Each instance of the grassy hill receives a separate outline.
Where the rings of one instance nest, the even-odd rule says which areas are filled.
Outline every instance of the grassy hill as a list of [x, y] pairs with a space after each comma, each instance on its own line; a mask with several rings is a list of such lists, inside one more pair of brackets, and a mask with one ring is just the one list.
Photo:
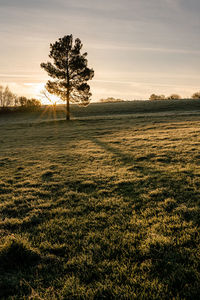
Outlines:
[[63, 119], [62, 107], [58, 107], [55, 120], [53, 111], [44, 109], [40, 113], [0, 115], [0, 299], [199, 299], [200, 291], [200, 236], [199, 232], [200, 220], [200, 134], [199, 101], [182, 101], [146, 102], [133, 102], [109, 104], [93, 104], [85, 108], [72, 107], [73, 121], [66, 123]]
[[[89, 119], [106, 117], [107, 118], [117, 118], [122, 115], [131, 116], [135, 115], [154, 114], [152, 115], [161, 114], [178, 114], [189, 113], [197, 114], [200, 110], [200, 100], [171, 100], [151, 101], [131, 101], [115, 103], [91, 103], [88, 107], [83, 107], [76, 105], [71, 105], [71, 115], [72, 119], [76, 119], [87, 118]], [[20, 112], [13, 114], [0, 114], [0, 125], [5, 123], [7, 126], [7, 123], [25, 123], [40, 122], [55, 119], [61, 119], [65, 118], [65, 105], [58, 105], [54, 111], [51, 106], [43, 106], [39, 112]]]

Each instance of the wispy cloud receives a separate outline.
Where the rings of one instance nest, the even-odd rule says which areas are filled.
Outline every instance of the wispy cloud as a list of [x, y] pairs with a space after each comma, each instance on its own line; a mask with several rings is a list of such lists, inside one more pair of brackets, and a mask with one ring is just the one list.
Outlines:
[[49, 44], [64, 35], [72, 33], [76, 37], [80, 37], [84, 45], [84, 50], [88, 52], [89, 65], [95, 69], [95, 79], [91, 83], [93, 94], [97, 98], [106, 93], [112, 93], [121, 95], [125, 93], [130, 99], [139, 94], [143, 97], [155, 89], [159, 92], [167, 93], [177, 88], [187, 87], [187, 91], [197, 88], [200, 76], [200, 41], [199, 37], [200, 27], [200, 20], [199, 16], [200, 0], [108, 0], [36, 0], [32, 1], [22, 0], [1, 0], [0, 18], [1, 48], [0, 64], [1, 68], [0, 81], [11, 84], [19, 92], [30, 93], [36, 90], [30, 84], [38, 85], [48, 79], [44, 71], [40, 70], [40, 62], [48, 60]]
[[38, 75], [30, 74], [12, 74], [0, 73], [0, 77], [5, 78], [5, 77], [12, 78], [35, 78], [33, 77], [38, 78]]
[[138, 47], [126, 45], [119, 45], [115, 44], [115, 45], [107, 43], [108, 44], [98, 44], [94, 43], [96, 44], [89, 44], [88, 46], [91, 48], [99, 50], [106, 50], [125, 51], [135, 51], [152, 52], [171, 53], [187, 54], [200, 55], [200, 50], [184, 49], [169, 48], [151, 47]]

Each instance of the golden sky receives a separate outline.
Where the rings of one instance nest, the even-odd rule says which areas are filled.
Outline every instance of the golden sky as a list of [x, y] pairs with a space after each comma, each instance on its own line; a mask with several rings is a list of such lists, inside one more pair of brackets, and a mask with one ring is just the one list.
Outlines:
[[168, 95], [172, 93], [177, 93], [185, 97], [191, 96], [192, 93], [200, 89], [200, 41], [199, 37], [200, 27], [200, 20], [199, 16], [200, 6], [200, 0], [81, 0], [0, 0], [0, 32], [1, 36], [0, 59], [0, 84], [9, 85], [10, 89], [18, 94], [37, 98], [48, 77], [40, 67], [40, 63], [49, 60], [49, 44], [54, 42], [59, 38], [72, 33], [74, 38], [78, 37], [82, 40], [84, 47], [83, 51], [88, 51], [88, 65], [94, 69], [95, 77], [90, 83], [93, 95], [92, 99], [97, 100], [101, 98], [114, 97], [131, 100], [138, 99], [147, 99], [153, 93]]

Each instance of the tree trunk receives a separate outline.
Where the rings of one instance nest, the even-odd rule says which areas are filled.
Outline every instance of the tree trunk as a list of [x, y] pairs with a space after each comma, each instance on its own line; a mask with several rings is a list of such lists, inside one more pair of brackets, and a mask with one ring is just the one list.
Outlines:
[[67, 75], [67, 79], [66, 77], [67, 85], [67, 93], [66, 108], [66, 120], [69, 121], [70, 119], [70, 105], [69, 101], [70, 95], [70, 85], [69, 70], [69, 51], [67, 51], [67, 69], [66, 67]]
[[67, 93], [66, 108], [66, 120], [69, 121], [70, 119], [70, 112], [69, 97], [69, 90], [68, 88]]

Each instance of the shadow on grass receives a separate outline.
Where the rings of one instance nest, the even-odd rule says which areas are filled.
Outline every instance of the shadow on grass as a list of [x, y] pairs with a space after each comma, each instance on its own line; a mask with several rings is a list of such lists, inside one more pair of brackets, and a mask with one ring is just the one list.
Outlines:
[[[118, 157], [122, 163], [122, 164], [126, 166], [131, 164], [135, 163], [135, 161], [134, 157], [130, 156], [131, 155], [126, 154], [114, 147], [109, 145], [109, 144], [102, 141], [101, 140], [94, 137], [90, 137], [90, 140], [94, 143], [102, 148], [108, 152], [112, 153], [113, 155]], [[85, 137], [88, 138], [88, 137], [89, 136]]]
[[[200, 194], [190, 182], [191, 179], [194, 179], [194, 174], [190, 171], [185, 171], [181, 172], [181, 178], [179, 172], [167, 170], [167, 164], [165, 170], [158, 169], [152, 161], [150, 166], [149, 163], [149, 158], [152, 157], [148, 155], [142, 157], [142, 160], [136, 158], [128, 154], [124, 153], [120, 150], [99, 139], [95, 137], [90, 137], [91, 141], [105, 150], [109, 152], [119, 160], [123, 166], [127, 167], [127, 171], [135, 171], [139, 174], [140, 178], [138, 181], [135, 180], [131, 177], [129, 181], [122, 181], [117, 184], [116, 190], [125, 197], [131, 198], [134, 197], [137, 201], [139, 210], [144, 205], [146, 206], [147, 203], [142, 201], [140, 194], [145, 191], [146, 188], [151, 189], [151, 190], [165, 187], [165, 192], [158, 195], [158, 200], [156, 197], [152, 197], [152, 201], [156, 203], [156, 199], [157, 200], [161, 201], [171, 197], [176, 199], [176, 204], [175, 208], [184, 203], [190, 210], [186, 211], [180, 209], [178, 213], [180, 217], [187, 221], [192, 221], [195, 225], [199, 225], [199, 217], [200, 213], [199, 210], [194, 211], [190, 209], [199, 203]], [[147, 166], [146, 161], [148, 164]]]
[[[40, 254], [35, 250], [31, 248], [27, 241], [22, 240], [11, 237], [1, 246], [0, 251], [0, 275], [0, 292], [0, 297], [9, 297], [16, 294], [20, 293], [20, 287], [24, 277], [31, 277], [34, 276], [35, 271], [35, 267], [36, 267], [40, 260]], [[28, 294], [30, 293], [29, 289], [26, 287], [22, 288], [24, 294]], [[27, 275], [27, 269], [28, 271], [28, 276]]]

